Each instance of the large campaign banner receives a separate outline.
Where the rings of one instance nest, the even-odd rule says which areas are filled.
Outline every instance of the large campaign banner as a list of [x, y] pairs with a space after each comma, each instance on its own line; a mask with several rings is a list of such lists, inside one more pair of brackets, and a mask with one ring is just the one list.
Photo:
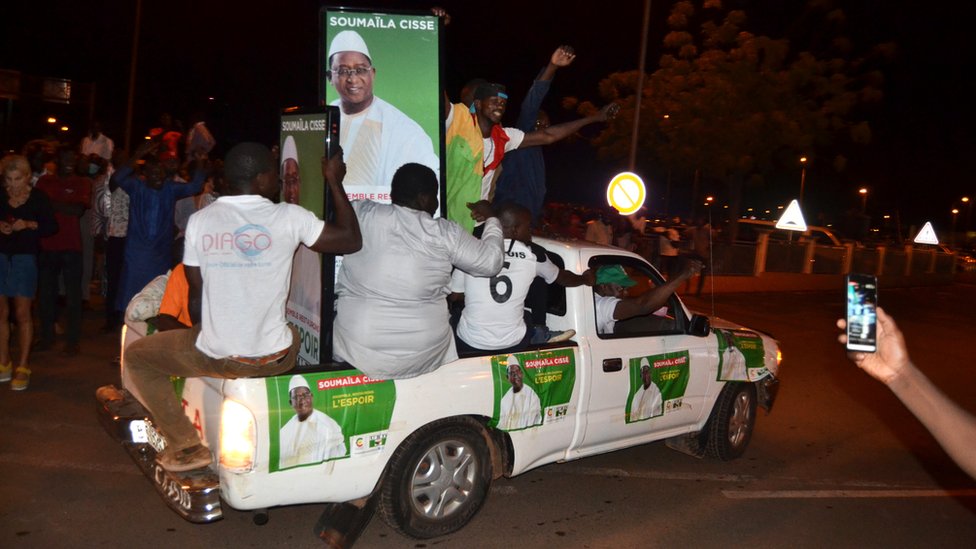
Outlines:
[[767, 374], [764, 358], [765, 353], [762, 339], [759, 334], [746, 330], [713, 329], [713, 333], [717, 339], [719, 362], [717, 380], [722, 381], [757, 381]]
[[[325, 187], [320, 160], [325, 155], [325, 141], [327, 133], [328, 115], [320, 110], [291, 110], [281, 115], [279, 152], [280, 160], [279, 172], [282, 182], [281, 201], [300, 205], [322, 218], [324, 214], [324, 199]], [[322, 356], [321, 310], [322, 306], [322, 278], [323, 256], [301, 244], [295, 254], [286, 311], [286, 319], [298, 327], [302, 342], [297, 359], [298, 365], [317, 364], [332, 358]]]
[[268, 378], [266, 384], [268, 396], [269, 422], [270, 472], [316, 464], [336, 459], [351, 458], [380, 451], [385, 447], [396, 396], [394, 381], [374, 380], [355, 369], [335, 372], [323, 372]]
[[397, 14], [368, 12], [341, 8], [324, 8], [321, 13], [320, 76], [320, 101], [340, 107], [340, 140], [347, 168], [344, 186], [350, 198], [389, 202], [390, 185], [395, 171], [405, 163], [417, 163], [430, 167], [440, 180], [443, 118], [441, 102], [443, 88], [440, 77], [440, 19], [430, 14]]
[[558, 349], [492, 356], [491, 363], [494, 391], [493, 415], [488, 425], [507, 431], [522, 430], [566, 419], [575, 383], [576, 364], [573, 349]]
[[630, 389], [626, 404], [625, 423], [632, 423], [658, 417], [681, 408], [690, 376], [690, 357], [688, 351], [682, 351], [629, 359]]

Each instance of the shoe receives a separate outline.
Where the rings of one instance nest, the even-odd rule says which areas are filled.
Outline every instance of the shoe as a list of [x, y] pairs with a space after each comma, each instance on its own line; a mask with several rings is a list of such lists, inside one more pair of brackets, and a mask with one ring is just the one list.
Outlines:
[[70, 357], [78, 355], [80, 351], [80, 347], [78, 343], [66, 343], [60, 353], [64, 356]]
[[26, 390], [29, 386], [31, 370], [25, 367], [21, 366], [16, 368], [15, 373], [11, 382], [11, 389], [17, 391]]
[[197, 444], [188, 448], [172, 451], [169, 446], [156, 456], [156, 462], [164, 469], [171, 472], [184, 472], [208, 467], [212, 461], [212, 456], [209, 449], [201, 444]]
[[0, 382], [6, 382], [11, 380], [13, 368], [12, 367], [12, 361], [5, 365], [0, 364]]
[[571, 338], [576, 335], [576, 331], [572, 329], [562, 331], [554, 331], [548, 330], [549, 338], [548, 336], [547, 343], [552, 343], [565, 341]]

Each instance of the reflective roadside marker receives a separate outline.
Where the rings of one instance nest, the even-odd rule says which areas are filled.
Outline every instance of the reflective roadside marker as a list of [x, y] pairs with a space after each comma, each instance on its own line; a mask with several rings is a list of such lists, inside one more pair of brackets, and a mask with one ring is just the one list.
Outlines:
[[915, 243], [935, 245], [939, 245], [939, 241], [933, 228], [930, 222], [926, 222], [919, 233], [914, 239]]
[[607, 188], [607, 202], [622, 215], [629, 215], [635, 213], [643, 206], [646, 195], [646, 188], [643, 181], [638, 175], [630, 172], [623, 172], [613, 177]]
[[794, 198], [775, 225], [776, 229], [781, 229], [797, 231], [806, 231], [807, 227], [802, 212], [796, 199]]

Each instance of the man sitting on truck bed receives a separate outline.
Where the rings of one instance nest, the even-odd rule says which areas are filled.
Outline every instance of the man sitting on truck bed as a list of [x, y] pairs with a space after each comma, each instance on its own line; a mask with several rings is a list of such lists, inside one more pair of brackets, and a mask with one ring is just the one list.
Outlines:
[[158, 465], [175, 473], [205, 467], [211, 463], [211, 453], [201, 442], [173, 389], [169, 376], [235, 378], [278, 374], [293, 367], [300, 342], [296, 330], [284, 320], [293, 254], [301, 242], [321, 253], [352, 253], [362, 246], [358, 223], [341, 182], [345, 171], [340, 152], [323, 163], [323, 171], [334, 207], [334, 220], [326, 223], [299, 205], [271, 202], [281, 193], [276, 164], [269, 149], [257, 143], [241, 143], [226, 153], [225, 174], [230, 192], [191, 217], [187, 228], [184, 261], [190, 292], [189, 305], [194, 327], [189, 330], [171, 330], [138, 340], [127, 349], [125, 358], [130, 378], [166, 441], [166, 447], [157, 457]]
[[398, 379], [414, 377], [434, 370], [457, 357], [446, 301], [453, 265], [477, 276], [495, 276], [503, 264], [502, 231], [498, 220], [492, 217], [487, 220], [482, 239], [475, 238], [456, 223], [443, 218], [432, 217], [438, 206], [438, 180], [430, 168], [410, 162], [399, 168], [393, 177], [391, 189], [392, 205], [357, 200], [352, 204], [363, 230], [363, 250], [344, 257], [336, 285], [337, 315], [334, 326], [334, 355], [337, 360], [348, 362], [374, 379]]
[[525, 312], [526, 298], [533, 295], [529, 288], [537, 277], [547, 284], [555, 282], [565, 287], [593, 284], [595, 277], [592, 269], [581, 275], [561, 269], [548, 259], [544, 249], [531, 242], [531, 212], [523, 206], [509, 203], [502, 206], [498, 214], [503, 229], [505, 256], [502, 270], [494, 277], [477, 277], [456, 269], [452, 278], [451, 292], [463, 295], [466, 303], [457, 326], [458, 347], [461, 352], [491, 351], [500, 354], [524, 350], [531, 344], [564, 341], [576, 334], [574, 330], [554, 332], [546, 328], [546, 286], [541, 286], [541, 303], [532, 303], [532, 314]]

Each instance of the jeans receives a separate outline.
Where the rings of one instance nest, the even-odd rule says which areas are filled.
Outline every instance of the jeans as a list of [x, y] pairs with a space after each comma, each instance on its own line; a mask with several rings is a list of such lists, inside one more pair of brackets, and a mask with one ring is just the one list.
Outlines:
[[[170, 447], [177, 451], [200, 443], [196, 430], [184, 412], [180, 397], [176, 395], [170, 376], [189, 377], [210, 377], [232, 379], [244, 377], [273, 376], [284, 372], [294, 367], [301, 341], [297, 328], [290, 325], [293, 341], [288, 354], [278, 362], [261, 365], [250, 365], [237, 362], [228, 358], [215, 359], [199, 351], [195, 345], [200, 329], [199, 325], [189, 329], [179, 329], [160, 332], [135, 341], [125, 351], [124, 359], [130, 382], [134, 385]], [[268, 350], [270, 354], [279, 350]]]
[[66, 306], [65, 340], [67, 344], [79, 344], [82, 308], [81, 297], [82, 255], [81, 251], [41, 251], [38, 260], [39, 279], [38, 290], [38, 303], [41, 327], [40, 337], [42, 341], [53, 342], [55, 336], [54, 327], [57, 317], [57, 302], [59, 287], [58, 276], [63, 276], [64, 282]]

